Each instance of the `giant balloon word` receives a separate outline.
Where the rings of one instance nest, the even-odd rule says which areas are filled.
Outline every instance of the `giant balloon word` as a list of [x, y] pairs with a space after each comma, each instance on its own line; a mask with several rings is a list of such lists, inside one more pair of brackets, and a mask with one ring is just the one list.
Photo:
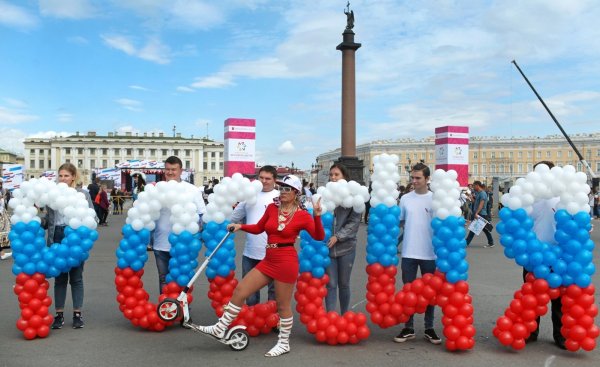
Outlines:
[[[48, 336], [53, 318], [49, 311], [52, 301], [47, 292], [49, 285], [47, 278], [55, 277], [81, 265], [89, 256], [89, 252], [98, 237], [96, 229], [95, 212], [91, 209], [84, 194], [79, 192], [63, 183], [57, 184], [53, 181], [33, 179], [22, 183], [21, 187], [15, 190], [9, 205], [14, 211], [11, 218], [12, 228], [9, 236], [14, 256], [13, 272], [16, 276], [15, 294], [18, 296], [21, 315], [16, 324], [17, 328], [22, 331], [25, 338], [29, 340]], [[62, 216], [65, 224], [64, 237], [60, 243], [53, 243], [50, 247], [46, 246], [45, 232], [41, 225], [37, 207], [45, 206]]]
[[[116, 251], [117, 261], [115, 281], [119, 308], [127, 319], [134, 325], [148, 330], [161, 331], [171, 324], [160, 319], [156, 312], [156, 304], [149, 301], [149, 295], [145, 289], [142, 279], [145, 264], [148, 258], [146, 248], [150, 240], [151, 231], [155, 230], [157, 221], [164, 221], [170, 224], [168, 239], [170, 246], [169, 272], [166, 278], [167, 283], [161, 291], [159, 302], [167, 298], [177, 298], [182, 289], [191, 279], [198, 264], [197, 259], [201, 246], [199, 230], [200, 221], [196, 201], [202, 199], [199, 190], [191, 184], [174, 181], [163, 181], [153, 185], [147, 185], [127, 214], [126, 223], [122, 229], [123, 236]], [[192, 293], [188, 292], [188, 303], [193, 301]]]
[[[547, 313], [547, 302], [561, 296], [563, 315], [561, 333], [566, 340], [565, 345], [568, 350], [575, 351], [582, 349], [589, 351], [594, 350], [600, 330], [593, 322], [599, 311], [594, 299], [595, 287], [590, 281], [596, 267], [592, 263], [594, 244], [590, 238], [591, 220], [589, 213], [588, 196], [591, 188], [586, 184], [587, 176], [582, 172], [577, 172], [573, 166], [551, 168], [541, 163], [524, 178], [518, 179], [510, 191], [502, 197], [503, 208], [500, 212], [500, 222], [497, 227], [506, 256], [527, 270], [529, 274], [521, 289], [515, 292], [513, 299], [503, 315], [497, 319], [494, 334], [502, 344], [517, 349], [525, 348], [525, 341], [538, 326], [536, 318]], [[534, 217], [539, 221], [552, 221], [552, 215], [556, 229], [545, 238], [538, 238], [534, 229]]]

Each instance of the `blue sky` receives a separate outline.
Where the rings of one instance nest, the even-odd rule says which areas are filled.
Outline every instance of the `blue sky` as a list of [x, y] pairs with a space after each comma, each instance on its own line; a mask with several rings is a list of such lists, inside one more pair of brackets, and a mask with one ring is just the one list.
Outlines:
[[[346, 24], [345, 1], [239, 0], [204, 1], [196, 0], [0, 0], [0, 147], [19, 152], [25, 137], [93, 130], [104, 135], [107, 131], [162, 132], [170, 134], [173, 125], [185, 136], [206, 136], [221, 141], [223, 137], [223, 121], [230, 116], [257, 119], [257, 162], [308, 167], [318, 154], [340, 146], [341, 53], [335, 49]], [[560, 133], [510, 61], [515, 59], [569, 133], [600, 132], [600, 26], [600, 4], [596, 1], [411, 1], [351, 1], [355, 16], [356, 41], [363, 44], [356, 54], [357, 84], [357, 142], [432, 135], [435, 127], [449, 124], [470, 125], [472, 135], [530, 136]]]

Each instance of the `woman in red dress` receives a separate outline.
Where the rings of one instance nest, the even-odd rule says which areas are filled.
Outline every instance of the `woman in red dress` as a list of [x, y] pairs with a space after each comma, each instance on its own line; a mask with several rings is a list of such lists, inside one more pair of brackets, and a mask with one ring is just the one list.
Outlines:
[[280, 320], [278, 343], [264, 356], [274, 357], [290, 352], [289, 338], [293, 322], [293, 317], [291, 303], [294, 286], [299, 273], [299, 264], [298, 257], [294, 244], [300, 231], [305, 229], [315, 240], [323, 240], [325, 235], [321, 220], [321, 212], [320, 199], [313, 207], [314, 218], [301, 206], [299, 198], [302, 191], [301, 181], [295, 175], [288, 175], [278, 182], [280, 195], [278, 204], [270, 204], [258, 223], [242, 225], [238, 224], [229, 224], [227, 229], [240, 230], [254, 234], [266, 232], [268, 236], [268, 242], [265, 258], [243, 278], [236, 288], [223, 314], [215, 325], [207, 326], [200, 326], [200, 330], [205, 333], [219, 338], [223, 337], [227, 329], [239, 313], [246, 298], [273, 281], [275, 285], [275, 294]]

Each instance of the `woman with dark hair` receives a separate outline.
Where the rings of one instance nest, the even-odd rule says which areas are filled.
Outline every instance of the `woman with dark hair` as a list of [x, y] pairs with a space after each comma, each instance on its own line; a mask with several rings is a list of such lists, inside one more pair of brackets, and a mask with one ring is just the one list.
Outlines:
[[146, 177], [144, 173], [140, 172], [135, 172], [132, 176], [134, 179], [134, 185], [132, 198], [134, 202], [137, 198], [140, 193], [144, 191], [146, 183]]
[[324, 232], [320, 216], [322, 211], [319, 200], [313, 207], [314, 219], [302, 206], [299, 199], [302, 194], [302, 183], [295, 175], [288, 175], [278, 182], [280, 194], [279, 200], [267, 206], [265, 213], [257, 224], [228, 224], [227, 229], [235, 231], [242, 230], [249, 233], [256, 234], [266, 232], [268, 238], [265, 257], [258, 265], [248, 272], [235, 289], [229, 303], [216, 324], [211, 326], [200, 326], [198, 330], [217, 338], [222, 338], [229, 326], [240, 312], [245, 299], [273, 281], [275, 286], [275, 294], [280, 320], [278, 343], [264, 356], [275, 357], [290, 352], [289, 338], [293, 323], [293, 316], [291, 304], [294, 287], [299, 271], [299, 264], [298, 257], [294, 244], [300, 231], [305, 230], [316, 240], [324, 240]]
[[[352, 207], [348, 208], [337, 206], [334, 211], [334, 227], [330, 238], [327, 244], [329, 248], [329, 255], [331, 262], [326, 271], [329, 277], [329, 282], [327, 286], [328, 293], [326, 299], [326, 305], [327, 311], [335, 311], [336, 305], [339, 291], [340, 307], [341, 314], [344, 314], [348, 309], [350, 301], [350, 278], [356, 254], [357, 234], [361, 218], [361, 213], [357, 213]], [[347, 180], [348, 176], [348, 171], [344, 165], [337, 163], [330, 168], [329, 173], [330, 181], [335, 182], [343, 179]]]

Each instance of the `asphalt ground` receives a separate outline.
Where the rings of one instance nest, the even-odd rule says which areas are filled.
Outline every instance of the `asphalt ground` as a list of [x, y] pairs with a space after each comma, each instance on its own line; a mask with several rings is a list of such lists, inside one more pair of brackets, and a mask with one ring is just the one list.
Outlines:
[[[26, 341], [15, 325], [20, 312], [17, 299], [12, 290], [15, 278], [11, 271], [12, 260], [0, 261], [0, 366], [34, 366], [57, 367], [82, 366], [232, 366], [236, 365], [253, 366], [369, 366], [596, 366], [600, 365], [600, 352], [598, 348], [591, 352], [570, 352], [559, 349], [553, 344], [549, 314], [542, 318], [539, 340], [519, 352], [503, 346], [491, 335], [495, 322], [509, 304], [514, 293], [522, 284], [521, 269], [511, 260], [504, 257], [502, 247], [484, 248], [485, 236], [476, 237], [468, 251], [470, 292], [475, 310], [476, 344], [473, 350], [455, 353], [447, 351], [443, 345], [434, 346], [423, 338], [422, 314], [415, 317], [416, 339], [400, 344], [392, 340], [402, 327], [398, 326], [386, 329], [370, 324], [371, 336], [357, 345], [333, 346], [318, 343], [299, 321], [299, 316], [295, 312], [295, 323], [291, 338], [291, 352], [281, 357], [269, 359], [262, 355], [276, 343], [276, 333], [252, 338], [246, 351], [237, 352], [209, 338], [177, 326], [160, 333], [150, 332], [135, 327], [119, 312], [114, 283], [115, 251], [120, 239], [124, 216], [111, 216], [108, 227], [99, 227], [100, 235], [85, 266], [84, 329], [71, 329], [71, 299], [69, 290], [65, 309], [66, 323], [62, 330], [52, 330], [48, 338]], [[359, 246], [352, 278], [352, 310], [364, 312], [367, 276], [365, 266], [366, 225], [361, 224], [359, 232]], [[201, 324], [211, 324], [217, 321], [207, 296], [208, 282], [203, 274], [195, 285], [195, 299], [191, 310], [194, 321]], [[152, 300], [156, 302], [158, 295], [158, 281], [154, 258], [151, 256], [145, 267], [144, 284]], [[238, 251], [238, 276], [241, 271], [240, 260], [245, 235], [239, 233], [235, 240]], [[436, 308], [435, 328], [442, 336], [441, 310]], [[594, 220], [597, 230], [591, 233], [595, 244], [600, 243], [600, 221]], [[599, 253], [595, 251], [594, 262], [598, 265]], [[594, 276], [594, 284], [598, 287], [598, 275]], [[397, 290], [402, 284], [398, 273]]]

